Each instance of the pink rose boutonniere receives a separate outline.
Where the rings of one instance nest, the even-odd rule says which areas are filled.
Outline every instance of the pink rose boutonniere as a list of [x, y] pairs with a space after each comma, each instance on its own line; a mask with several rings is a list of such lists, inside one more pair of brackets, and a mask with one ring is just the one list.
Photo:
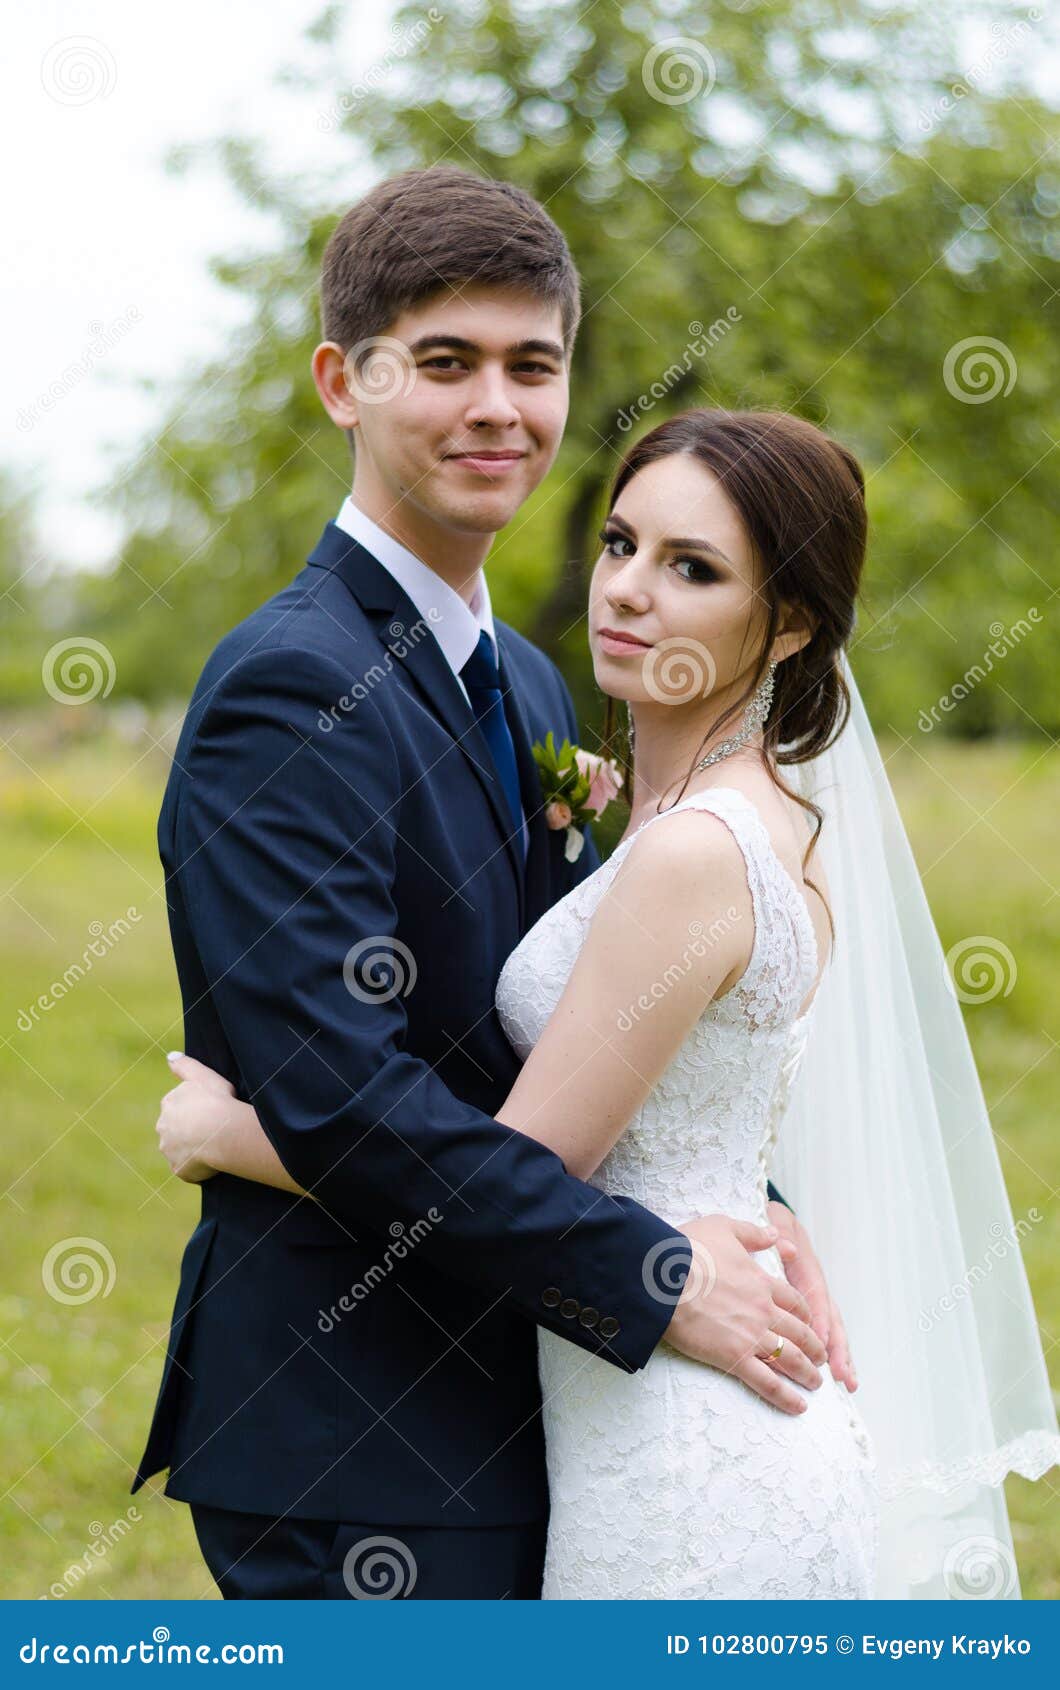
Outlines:
[[568, 862], [576, 862], [584, 846], [584, 826], [602, 815], [608, 804], [619, 792], [622, 782], [621, 772], [616, 762], [572, 745], [566, 738], [557, 751], [553, 735], [550, 731], [544, 743], [538, 741], [531, 747], [541, 782], [547, 824], [551, 830], [565, 829], [567, 835], [564, 854]]

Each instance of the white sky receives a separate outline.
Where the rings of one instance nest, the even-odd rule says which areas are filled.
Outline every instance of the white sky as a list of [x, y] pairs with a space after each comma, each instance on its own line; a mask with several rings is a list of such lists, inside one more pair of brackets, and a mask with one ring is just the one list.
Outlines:
[[[247, 307], [210, 280], [207, 259], [267, 242], [271, 223], [245, 206], [211, 166], [194, 166], [184, 178], [166, 175], [161, 162], [171, 144], [233, 134], [265, 137], [265, 156], [282, 173], [328, 174], [335, 163], [336, 139], [319, 126], [315, 97], [276, 88], [272, 79], [279, 66], [308, 60], [301, 33], [323, 8], [323, 0], [187, 0], [163, 7], [136, 0], [47, 1], [4, 9], [0, 117], [5, 182], [5, 252], [1, 275], [4, 397], [0, 413], [0, 462], [40, 488], [39, 523], [46, 549], [60, 560], [88, 564], [106, 557], [118, 538], [109, 520], [85, 502], [87, 491], [106, 482], [140, 441], [165, 399], [138, 391], [142, 375], [164, 382], [216, 347]], [[389, 0], [358, 0], [340, 57], [350, 85], [386, 51]], [[375, 178], [348, 170], [353, 150], [345, 137], [337, 144], [346, 169], [339, 198], [353, 200]], [[39, 402], [57, 380], [64, 390], [49, 410]], [[70, 382], [71, 365], [86, 372]]]
[[[0, 136], [4, 158], [6, 250], [1, 270], [4, 395], [0, 413], [0, 463], [40, 491], [38, 520], [46, 554], [64, 563], [91, 565], [112, 556], [119, 537], [114, 525], [86, 497], [126, 463], [164, 407], [166, 382], [219, 348], [246, 306], [210, 281], [207, 259], [270, 244], [270, 224], [230, 191], [217, 171], [198, 165], [184, 178], [165, 175], [161, 159], [174, 143], [212, 140], [223, 134], [264, 138], [264, 159], [283, 175], [304, 173], [321, 186], [342, 162], [334, 203], [350, 203], [375, 177], [357, 164], [348, 136], [338, 141], [322, 126], [315, 97], [275, 87], [274, 73], [288, 63], [319, 63], [319, 51], [302, 43], [303, 30], [321, 12], [324, 0], [186, 0], [164, 7], [139, 0], [36, 0], [5, 9], [0, 87]], [[333, 85], [351, 87], [386, 55], [392, 0], [355, 0], [333, 60]], [[1030, 34], [1039, 75], [1056, 93], [1060, 71], [1043, 23]], [[989, 35], [968, 34], [965, 65], [995, 58]], [[49, 409], [40, 402], [57, 381], [64, 389]], [[154, 396], [139, 389], [145, 375], [161, 384]]]

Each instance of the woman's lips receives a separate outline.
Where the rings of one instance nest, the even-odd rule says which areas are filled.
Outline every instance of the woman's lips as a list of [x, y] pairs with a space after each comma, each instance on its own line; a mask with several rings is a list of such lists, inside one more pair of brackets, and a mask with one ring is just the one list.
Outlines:
[[649, 643], [628, 635], [621, 635], [609, 630], [598, 630], [597, 638], [600, 648], [608, 654], [622, 656], [638, 653], [651, 649]]

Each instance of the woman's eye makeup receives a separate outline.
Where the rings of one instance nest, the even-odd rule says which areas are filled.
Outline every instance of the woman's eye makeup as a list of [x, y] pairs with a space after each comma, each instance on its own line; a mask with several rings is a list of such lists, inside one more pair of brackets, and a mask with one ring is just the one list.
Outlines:
[[599, 532], [598, 537], [605, 549], [615, 555], [612, 548], [619, 543], [632, 547], [634, 543], [617, 528], [612, 528], [605, 525]]
[[703, 559], [685, 555], [677, 557], [673, 561], [674, 572], [679, 572], [679, 566], [686, 565], [693, 573], [681, 575], [681, 579], [696, 583], [703, 583], [714, 582], [718, 580], [718, 573], [712, 565]]
[[[685, 554], [675, 557], [669, 565], [681, 579], [696, 584], [704, 584], [716, 582], [720, 578], [717, 569], [705, 559]], [[607, 552], [613, 556], [623, 555], [627, 557], [631, 553], [618, 554], [615, 549], [619, 544], [635, 550], [634, 542], [618, 529], [605, 525], [600, 531], [598, 537]], [[690, 573], [683, 573], [685, 567]]]

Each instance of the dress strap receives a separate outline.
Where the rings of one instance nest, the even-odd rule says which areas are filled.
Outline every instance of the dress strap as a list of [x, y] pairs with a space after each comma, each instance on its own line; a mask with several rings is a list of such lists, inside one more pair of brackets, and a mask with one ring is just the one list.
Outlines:
[[628, 847], [648, 827], [690, 808], [713, 813], [728, 829], [743, 855], [756, 933], [751, 958], [739, 985], [746, 993], [755, 989], [763, 972], [789, 987], [796, 1012], [818, 978], [819, 960], [816, 931], [804, 897], [778, 856], [766, 825], [753, 801], [737, 788], [717, 787], [692, 794], [641, 824], [617, 849]]

